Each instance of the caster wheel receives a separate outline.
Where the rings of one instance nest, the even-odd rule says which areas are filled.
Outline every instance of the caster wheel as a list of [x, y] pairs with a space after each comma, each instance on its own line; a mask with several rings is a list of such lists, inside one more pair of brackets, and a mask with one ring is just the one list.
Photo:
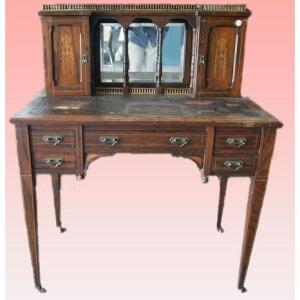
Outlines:
[[60, 227], [60, 232], [63, 233], [66, 231], [67, 231], [67, 229], [63, 227]]
[[79, 174], [81, 175], [77, 175], [76, 178], [79, 182], [80, 181], [84, 179], [85, 177], [85, 175], [83, 174]]
[[208, 182], [208, 178], [209, 177], [206, 176], [202, 177], [201, 181], [202, 179], [202, 183], [204, 183], [204, 184]]
[[44, 287], [38, 286], [36, 287], [39, 292], [42, 293], [46, 293], [47, 292], [46, 289], [42, 288]]
[[223, 230], [222, 226], [218, 226], [217, 229], [219, 232], [224, 233], [224, 228]]

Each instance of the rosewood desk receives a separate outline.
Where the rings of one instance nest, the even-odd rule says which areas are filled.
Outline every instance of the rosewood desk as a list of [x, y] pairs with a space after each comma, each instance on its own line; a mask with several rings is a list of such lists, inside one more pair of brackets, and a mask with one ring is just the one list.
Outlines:
[[132, 95], [96, 96], [47, 96], [40, 94], [28, 105], [10, 120], [16, 127], [17, 144], [26, 220], [35, 284], [39, 291], [46, 292], [41, 284], [39, 263], [38, 236], [37, 203], [35, 188], [36, 174], [50, 174], [52, 179], [57, 226], [62, 230], [60, 214], [60, 185], [61, 175], [74, 174], [79, 179], [83, 179], [91, 162], [100, 157], [113, 155], [117, 153], [166, 153], [191, 159], [195, 162], [201, 171], [203, 182], [207, 182], [208, 176], [214, 175], [220, 178], [220, 193], [217, 223], [217, 229], [223, 231], [221, 222], [228, 176], [251, 176], [251, 182], [247, 209], [238, 283], [238, 287], [242, 292], [246, 291], [244, 284], [267, 184], [270, 164], [275, 140], [276, 130], [283, 125], [248, 98], [192, 97], [188, 95], [158, 95], [136, 96]]
[[83, 179], [91, 162], [100, 157], [113, 155], [117, 153], [166, 153], [191, 159], [195, 162], [201, 171], [203, 183], [211, 174], [220, 178], [220, 192], [217, 225], [219, 231], [223, 231], [221, 224], [227, 181], [230, 176], [250, 176], [251, 180], [239, 274], [238, 288], [245, 293], [244, 284], [264, 197], [275, 139], [276, 131], [282, 124], [249, 99], [242, 97], [241, 90], [246, 30], [251, 12], [246, 5], [174, 4], [101, 4], [45, 4], [39, 14], [42, 25], [45, 85], [45, 93], [35, 97], [31, 103], [11, 119], [16, 127], [18, 152], [24, 201], [26, 224], [34, 274], [35, 284], [39, 291], [45, 292], [40, 279], [35, 179], [37, 174], [51, 174], [57, 225], [63, 233], [60, 215], [60, 191], [61, 175], [74, 174], [79, 179]]

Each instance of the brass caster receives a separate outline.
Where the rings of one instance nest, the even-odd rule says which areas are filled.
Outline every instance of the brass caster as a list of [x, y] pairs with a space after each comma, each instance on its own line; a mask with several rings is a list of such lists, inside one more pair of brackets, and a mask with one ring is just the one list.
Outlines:
[[45, 289], [41, 286], [36, 286], [37, 290], [41, 293], [46, 293], [47, 292], [46, 289]]
[[202, 183], [206, 184], [208, 181], [208, 177], [206, 176], [204, 176], [201, 178], [202, 182]]
[[66, 231], [67, 231], [67, 229], [63, 227], [60, 227], [60, 232], [63, 233]]
[[80, 174], [76, 176], [76, 179], [79, 181], [83, 180], [85, 177], [85, 175], [84, 174]]
[[219, 226], [217, 226], [217, 230], [222, 233], [224, 232], [224, 230], [221, 225]]
[[247, 291], [247, 290], [244, 286], [240, 288], [238, 289], [240, 289], [242, 293], [246, 293]]

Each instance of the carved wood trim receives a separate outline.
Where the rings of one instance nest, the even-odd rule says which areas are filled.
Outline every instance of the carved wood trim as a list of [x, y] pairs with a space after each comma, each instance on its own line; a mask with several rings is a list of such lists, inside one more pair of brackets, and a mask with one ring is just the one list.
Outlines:
[[128, 84], [129, 82], [129, 63], [128, 44], [128, 35], [129, 27], [123, 27], [124, 37], [124, 47], [123, 45], [124, 50], [124, 54], [123, 71], [123, 76], [124, 80], [123, 87], [123, 92], [124, 94], [128, 94], [129, 90]]

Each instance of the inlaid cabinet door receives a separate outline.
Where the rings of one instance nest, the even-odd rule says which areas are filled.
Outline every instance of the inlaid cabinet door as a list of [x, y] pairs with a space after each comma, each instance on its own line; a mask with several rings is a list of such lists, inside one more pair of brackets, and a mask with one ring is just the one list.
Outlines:
[[227, 96], [240, 96], [241, 79], [243, 62], [245, 30], [247, 25], [245, 19], [241, 19], [229, 17], [202, 17], [200, 23], [199, 47], [197, 85], [197, 95], [204, 95]]
[[43, 17], [42, 21], [44, 34], [44, 51], [46, 86], [46, 90], [49, 95], [88, 95], [90, 92], [90, 77], [89, 32], [89, 20], [87, 16], [68, 17]]

